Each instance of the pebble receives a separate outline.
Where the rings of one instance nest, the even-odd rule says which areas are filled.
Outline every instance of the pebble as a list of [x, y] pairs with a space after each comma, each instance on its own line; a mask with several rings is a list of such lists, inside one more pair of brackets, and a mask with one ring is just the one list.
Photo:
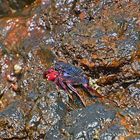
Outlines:
[[10, 82], [16, 82], [17, 80], [17, 78], [13, 76], [12, 77], [9, 73], [7, 76], [7, 80]]
[[14, 73], [16, 74], [20, 74], [22, 70], [22, 68], [19, 64], [15, 64], [14, 67]]
[[16, 92], [16, 90], [17, 92], [19, 88], [17, 83], [15, 83], [11, 84], [11, 86], [12, 90]]

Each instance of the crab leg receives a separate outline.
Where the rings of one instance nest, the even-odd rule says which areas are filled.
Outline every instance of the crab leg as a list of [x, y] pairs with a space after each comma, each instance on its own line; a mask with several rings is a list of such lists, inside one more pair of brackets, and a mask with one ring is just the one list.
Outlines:
[[77, 94], [77, 95], [80, 99], [84, 106], [86, 106], [85, 102], [84, 101], [79, 94], [75, 88], [68, 83], [67, 84], [67, 85], [73, 92]]
[[57, 91], [59, 91], [60, 84], [59, 83], [59, 79], [57, 77], [54, 82], [56, 85]]
[[[92, 96], [96, 96], [102, 98], [104, 96], [101, 95], [94, 89], [87, 84], [82, 85], [88, 90], [91, 92], [89, 92]], [[93, 95], [93, 93], [94, 93], [94, 94]]]
[[73, 100], [73, 98], [66, 86], [59, 77], [58, 80], [58, 81], [61, 87], [67, 92], [69, 97], [70, 97], [71, 100]]

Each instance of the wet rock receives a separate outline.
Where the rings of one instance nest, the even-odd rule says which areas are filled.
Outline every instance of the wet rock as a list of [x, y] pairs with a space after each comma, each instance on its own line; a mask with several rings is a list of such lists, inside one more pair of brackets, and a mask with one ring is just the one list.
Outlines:
[[19, 103], [20, 102], [14, 102], [14, 103], [9, 106], [9, 107], [4, 110], [5, 111], [0, 112], [0, 138], [3, 139], [11, 139], [15, 138], [19, 139], [23, 138], [27, 136], [27, 133], [25, 131], [25, 120], [24, 115], [21, 109], [18, 107]]
[[[0, 46], [0, 54], [1, 86], [1, 95], [0, 106], [2, 110], [0, 114], [0, 139], [54, 139], [58, 140], [77, 139], [84, 139], [88, 140], [95, 139], [107, 140], [112, 139], [123, 139], [127, 138], [134, 139], [139, 139], [138, 135], [140, 134], [139, 129], [139, 88], [139, 51], [136, 56], [134, 52], [139, 50], [139, 0], [127, 1], [115, 1], [111, 0], [99, 1], [89, 1], [85, 0], [79, 1], [68, 1], [64, 0], [58, 1], [40, 0], [30, 6], [24, 6], [32, 3], [34, 0], [11, 0], [7, 1], [0, 0], [0, 16], [7, 15], [18, 16], [16, 17], [1, 18], [0, 23], [0, 41], [2, 42]], [[85, 108], [77, 109], [80, 107], [74, 105], [77, 100], [71, 101], [68, 96], [64, 91], [56, 92], [55, 85], [44, 80], [42, 75], [44, 71], [53, 65], [53, 60], [63, 60], [82, 68], [87, 75], [97, 82], [101, 86], [97, 86], [103, 98], [91, 100], [91, 106]], [[21, 94], [17, 94], [9, 88], [12, 81], [8, 82], [5, 76], [12, 72], [14, 64], [19, 64], [19, 62], [24, 62], [24, 72], [21, 77], [17, 77], [17, 84], [20, 88]], [[16, 103], [19, 99], [29, 104], [23, 104], [19, 102], [20, 108], [17, 104], [13, 104], [14, 100]], [[83, 89], [79, 89], [79, 87], [74, 87], [76, 88], [84, 94]], [[24, 119], [23, 111], [25, 113], [26, 119]], [[16, 85], [13, 85], [13, 89], [16, 89]], [[85, 94], [82, 98], [86, 99]], [[11, 105], [7, 108], [10, 103]]]
[[131, 38], [122, 42], [118, 45], [118, 56], [122, 58], [127, 58], [127, 60], [130, 60], [133, 52], [136, 50], [136, 44], [137, 40], [132, 39], [134, 38], [131, 39]]
[[12, 9], [17, 10], [24, 8], [25, 6], [30, 4], [34, 2], [36, 0], [9, 0], [8, 3], [9, 1], [9, 5]]
[[128, 89], [131, 95], [131, 97], [139, 103], [140, 103], [140, 85], [138, 84], [133, 85], [135, 84], [131, 85], [128, 87]]
[[138, 61], [136, 61], [131, 64], [132, 66], [132, 68], [134, 72], [136, 75], [140, 76], [140, 62]]
[[140, 117], [140, 111], [139, 107], [137, 108], [132, 106], [127, 108], [126, 108], [122, 111], [120, 112], [121, 116], [120, 118], [121, 122], [121, 123], [124, 127], [128, 129], [128, 132], [133, 132], [131, 133], [135, 134], [133, 133], [138, 134], [140, 133], [140, 121], [139, 123]]
[[[78, 21], [79, 19], [75, 17], [75, 21], [72, 21], [72, 23], [77, 22], [77, 24], [72, 28], [71, 28], [70, 32], [64, 34], [61, 41], [63, 45], [61, 45], [58, 49], [58, 44], [54, 47], [54, 51], [55, 51], [58, 58], [66, 59], [70, 62], [76, 65], [81, 65], [85, 70], [89, 70], [91, 71], [91, 75], [96, 75], [100, 72], [101, 73], [105, 71], [104, 69], [109, 68], [115, 68], [113, 69], [119, 68], [125, 63], [127, 63], [131, 58], [132, 53], [137, 49], [138, 38], [138, 34], [135, 28], [136, 23], [136, 19], [130, 16], [130, 18], [124, 18], [126, 17], [121, 18], [117, 13], [118, 8], [116, 3], [112, 2], [113, 3], [103, 2], [105, 3], [99, 2], [95, 3], [83, 1], [83, 2], [79, 3], [78, 8], [78, 10], [76, 5], [74, 9], [76, 11], [83, 11], [87, 14], [87, 18], [85, 18], [85, 20]], [[94, 9], [98, 8], [97, 13], [94, 11], [97, 15], [92, 19], [88, 22], [88, 18], [94, 15], [90, 10], [91, 6]], [[102, 23], [102, 14], [107, 14], [106, 16], [106, 20]], [[113, 15], [112, 17], [112, 12], [108, 9], [111, 7], [116, 10], [113, 11]], [[102, 6], [107, 8], [102, 11]], [[125, 2], [121, 2], [123, 7]], [[68, 23], [71, 20], [67, 20]], [[135, 7], [136, 9], [134, 10], [139, 10]], [[133, 4], [135, 5], [135, 1]], [[96, 69], [97, 66], [97, 71]], [[110, 70], [105, 70], [108, 71]]]
[[102, 140], [106, 140], [119, 139], [121, 135], [123, 137], [124, 135], [124, 138], [127, 133], [128, 133], [126, 129], [126, 128], [118, 124], [119, 125], [114, 125], [106, 130], [101, 136], [100, 139]]
[[[6, 41], [2, 41], [3, 46], [8, 53], [10, 49], [10, 48], [13, 49], [13, 48], [10, 47], [14, 47], [15, 49], [20, 43], [21, 40], [24, 39], [25, 35], [26, 37], [28, 32], [26, 25], [24, 24], [26, 24], [24, 20], [22, 18], [18, 18], [18, 17], [14, 19], [8, 19], [8, 18], [6, 19], [4, 18], [0, 20], [0, 33], [1, 37], [0, 40], [4, 40], [3, 39]], [[9, 46], [7, 50], [7, 48], [4, 47], [6, 47]], [[17, 28], [18, 27], [20, 28]], [[15, 45], [16, 44], [18, 45]]]
[[0, 5], [0, 16], [2, 16], [6, 15], [10, 12], [10, 8], [8, 6], [8, 2], [6, 0], [6, 2], [3, 0], [1, 0]]
[[[54, 92], [50, 92], [52, 93], [47, 93], [49, 94], [37, 100], [36, 106], [34, 108], [31, 113], [31, 116], [28, 123], [27, 124], [27, 128], [29, 132], [30, 137], [34, 138], [32, 139], [44, 138], [46, 134], [46, 133], [50, 133], [55, 127], [58, 128], [59, 128], [61, 118], [62, 120], [66, 112], [66, 106], [58, 97], [58, 93]], [[36, 130], [37, 131], [32, 131], [32, 130]]]
[[117, 75], [113, 74], [112, 75], [104, 76], [102, 76], [102, 77], [98, 79], [97, 84], [102, 85], [100, 84], [105, 84], [103, 85], [111, 83], [116, 80], [117, 80]]
[[38, 96], [39, 96], [36, 92], [32, 91], [28, 93], [30, 94], [27, 95], [27, 99], [33, 101], [37, 100]]
[[81, 139], [90, 140], [94, 138], [97, 133], [99, 133], [99, 137], [98, 138], [99, 140], [102, 133], [102, 129], [108, 129], [108, 128], [112, 122], [115, 118], [116, 111], [108, 108], [97, 103], [93, 105], [84, 109], [79, 110], [70, 112], [65, 118], [65, 127], [62, 129], [64, 129], [71, 135], [72, 139], [76, 139], [74, 140]]
[[29, 5], [35, 1], [36, 0], [1, 0], [0, 3], [0, 17], [7, 16], [18, 11], [22, 10], [25, 6]]

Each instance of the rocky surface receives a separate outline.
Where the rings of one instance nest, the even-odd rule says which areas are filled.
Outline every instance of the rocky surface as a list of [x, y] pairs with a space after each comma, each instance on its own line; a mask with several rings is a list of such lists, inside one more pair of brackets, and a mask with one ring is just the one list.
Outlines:
[[[80, 0], [26, 0], [22, 1], [12, 0], [0, 1], [0, 81], [0, 139], [22, 139], [28, 140], [32, 139], [36, 140], [40, 139], [53, 140], [138, 140], [140, 139], [140, 52], [139, 39], [140, 29], [139, 0], [121, 0], [102, 0], [98, 1]], [[95, 88], [104, 98], [94, 98], [89, 96], [88, 93], [79, 87], [76, 87], [86, 104], [85, 108], [77, 96], [73, 96], [74, 100], [69, 99], [68, 94], [64, 91], [56, 88], [56, 85], [43, 79], [43, 72], [51, 66], [59, 59], [77, 66], [84, 70], [85, 74], [89, 77], [91, 86]]]
[[[0, 17], [11, 16], [19, 15], [20, 12], [20, 16], [22, 12], [25, 13], [27, 12], [23, 12], [23, 10], [26, 6], [27, 7], [32, 4], [35, 0], [1, 0], [0, 3]], [[26, 11], [28, 11], [27, 9]]]

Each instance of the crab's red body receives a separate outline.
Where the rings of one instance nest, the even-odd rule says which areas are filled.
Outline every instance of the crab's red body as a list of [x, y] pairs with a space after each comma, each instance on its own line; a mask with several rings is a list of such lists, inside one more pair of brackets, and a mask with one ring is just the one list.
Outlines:
[[61, 62], [56, 62], [54, 66], [55, 67], [52, 67], [46, 71], [44, 73], [44, 78], [45, 78], [49, 81], [53, 81], [57, 86], [62, 88], [66, 91], [69, 92], [69, 90], [67, 89], [69, 89], [75, 93], [76, 93], [83, 103], [84, 105], [84, 103], [78, 92], [74, 86], [77, 85], [81, 85], [89, 91], [91, 91], [88, 93], [94, 92], [94, 94], [101, 97], [101, 95], [95, 90], [91, 87], [89, 85], [89, 81], [85, 74], [84, 74], [83, 70], [79, 69], [81, 68], [76, 67], [73, 65], [67, 63]]
[[48, 81], [55, 81], [55, 78], [56, 80], [59, 75], [59, 72], [55, 70], [52, 68], [51, 67], [48, 71], [44, 72], [44, 78], [47, 78]]

